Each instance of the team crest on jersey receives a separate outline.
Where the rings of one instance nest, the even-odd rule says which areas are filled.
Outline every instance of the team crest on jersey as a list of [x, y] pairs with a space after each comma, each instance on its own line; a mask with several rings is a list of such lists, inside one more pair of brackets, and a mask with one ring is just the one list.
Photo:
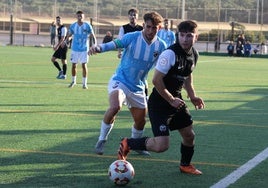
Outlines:
[[163, 124], [162, 125], [161, 124], [159, 128], [160, 132], [165, 132], [167, 130], [167, 126]]
[[158, 57], [159, 53], [160, 52], [156, 51], [153, 53], [153, 55], [155, 58]]
[[87, 30], [85, 28], [83, 31], [83, 34], [87, 34]]
[[161, 58], [159, 61], [159, 63], [161, 66], [165, 66], [168, 62], [169, 61], [165, 58]]

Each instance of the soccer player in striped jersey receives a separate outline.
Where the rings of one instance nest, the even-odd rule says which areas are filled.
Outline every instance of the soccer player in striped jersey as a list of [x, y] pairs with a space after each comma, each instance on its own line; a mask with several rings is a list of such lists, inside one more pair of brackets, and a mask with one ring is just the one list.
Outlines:
[[175, 34], [170, 28], [169, 30], [169, 21], [168, 19], [164, 19], [164, 27], [159, 30], [157, 34], [158, 36], [159, 37], [165, 41], [167, 45], [167, 47], [168, 47], [175, 43], [176, 39]]
[[70, 59], [72, 64], [72, 81], [70, 85], [69, 86], [70, 88], [74, 87], [75, 84], [76, 86], [77, 63], [83, 64], [82, 65], [82, 79], [83, 89], [87, 89], [87, 77], [88, 73], [87, 64], [89, 57], [88, 59], [89, 41], [89, 37], [92, 37], [95, 45], [97, 41], [92, 27], [89, 23], [88, 23], [84, 21], [84, 13], [81, 11], [77, 11], [76, 14], [77, 18], [77, 22], [74, 23], [70, 25], [69, 31], [68, 38], [72, 37], [72, 41], [71, 48], [72, 50]]
[[[58, 70], [59, 72], [57, 78], [60, 79], [66, 79], [67, 65], [67, 60], [66, 60], [68, 48], [66, 41], [67, 32], [67, 28], [66, 26], [62, 24], [61, 18], [62, 17], [58, 16], [56, 18], [57, 31], [58, 39], [58, 43], [53, 48], [55, 52], [53, 54], [51, 60], [54, 65]], [[61, 59], [62, 65], [62, 69], [61, 67], [57, 61], [57, 59]]]
[[[114, 125], [114, 122], [117, 114], [121, 109], [124, 101], [126, 101], [134, 121], [134, 126], [133, 124], [131, 138], [140, 138], [143, 134], [146, 121], [147, 105], [147, 101], [145, 93], [145, 83], [149, 72], [155, 64], [161, 52], [166, 49], [166, 45], [164, 41], [157, 37], [157, 33], [161, 25], [163, 18], [158, 12], [148, 12], [144, 16], [143, 30], [125, 34], [121, 39], [116, 39], [108, 43], [98, 45], [97, 47], [91, 47], [88, 53], [91, 55], [97, 53], [104, 52], [120, 48], [124, 48], [124, 51], [122, 55], [121, 61], [115, 73], [110, 80], [108, 85], [109, 101], [110, 105], [104, 115], [101, 125], [99, 138], [95, 146], [95, 153], [102, 155], [103, 153], [104, 145], [108, 138], [108, 136]], [[145, 155], [149, 155], [149, 153], [145, 151], [136, 151], [139, 153]]]

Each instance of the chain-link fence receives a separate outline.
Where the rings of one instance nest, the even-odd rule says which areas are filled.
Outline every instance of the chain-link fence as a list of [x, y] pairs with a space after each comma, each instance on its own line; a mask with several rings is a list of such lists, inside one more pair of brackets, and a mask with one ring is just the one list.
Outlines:
[[[162, 16], [175, 19], [180, 19], [182, 16], [182, 11], [181, 0], [166, 2], [156, 1], [152, 4], [148, 2], [146, 3], [142, 1], [113, 1], [113, 3], [106, 3], [109, 1], [101, 1], [99, 0], [78, 2], [64, 3], [64, 1], [57, 0], [53, 1], [37, 1], [34, 3], [27, 3], [27, 0], [23, 1], [12, 0], [0, 3], [0, 16], [8, 16], [12, 13], [15, 17], [19, 18], [32, 17], [30, 16], [49, 17], [54, 18], [57, 14], [66, 17], [73, 17], [76, 11], [80, 9], [84, 11], [87, 16], [94, 18], [102, 17], [117, 18], [126, 17], [129, 7], [136, 7], [139, 9], [141, 17], [146, 11], [153, 10], [158, 11]], [[186, 19], [192, 19], [204, 22], [228, 22], [233, 21], [245, 23], [262, 24], [268, 24], [268, 5], [268, 1], [258, 0], [264, 2], [257, 5], [254, 0], [254, 6], [237, 8], [224, 7], [222, 2], [220, 6], [215, 3], [214, 7], [205, 1], [200, 1], [200, 4], [196, 4], [194, 7], [190, 6], [186, 6], [184, 11]]]

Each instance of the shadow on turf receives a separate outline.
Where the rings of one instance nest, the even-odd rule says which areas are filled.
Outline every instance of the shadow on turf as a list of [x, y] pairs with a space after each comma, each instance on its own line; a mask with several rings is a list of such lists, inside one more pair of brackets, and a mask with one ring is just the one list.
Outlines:
[[[91, 156], [83, 155], [84, 154], [92, 153], [93, 148], [96, 141], [99, 129], [87, 129], [42, 130], [22, 130], [0, 131], [0, 135], [8, 135], [12, 136], [23, 135], [30, 140], [32, 134], [60, 134], [77, 133], [77, 134], [88, 131], [93, 132], [95, 136], [84, 138], [78, 138], [73, 142], [65, 142], [62, 144], [48, 149], [50, 150], [41, 150], [45, 153], [32, 153], [26, 151], [14, 150], [15, 155], [10, 157], [1, 157], [0, 170], [1, 174], [9, 175], [14, 177], [0, 183], [6, 187], [91, 187], [98, 188], [115, 187], [108, 178], [107, 173], [107, 167], [117, 158], [106, 158], [95, 155]], [[161, 166], [154, 168], [152, 174], [150, 167], [140, 170], [143, 174], [139, 174], [140, 180], [136, 177], [127, 187], [133, 187], [145, 185], [147, 180], [143, 180], [145, 174], [148, 179], [153, 179], [156, 177], [161, 180], [163, 186], [170, 182], [165, 181], [170, 176], [174, 176], [174, 186], [181, 185], [187, 183], [181, 179], [190, 179], [195, 183], [201, 187], [205, 185], [211, 185], [214, 179], [210, 179], [211, 183], [206, 179], [211, 176], [209, 172], [205, 172], [203, 177], [197, 178], [179, 175], [177, 167], [168, 163], [164, 165], [170, 165], [170, 171], [163, 173]], [[226, 116], [239, 112], [239, 118], [233, 120], [237, 123], [248, 123], [253, 110], [259, 113], [266, 113], [267, 109], [266, 105], [268, 100], [268, 88], [259, 88], [243, 92], [243, 94], [258, 95], [263, 96], [260, 99], [243, 104], [227, 111], [219, 111], [213, 112], [215, 117], [221, 117], [216, 121], [226, 121]], [[113, 131], [114, 135], [110, 137], [109, 142], [113, 148], [118, 145], [119, 141], [118, 135], [128, 135], [130, 130], [118, 129]], [[118, 119], [130, 119], [129, 112], [120, 112]], [[79, 113], [99, 114], [104, 112], [82, 111], [75, 111]], [[209, 118], [211, 111], [204, 111]], [[74, 155], [68, 155], [64, 152], [73, 153]], [[227, 100], [221, 102], [233, 102]], [[139, 169], [145, 166], [140, 166]], [[220, 115], [225, 114], [224, 117]], [[153, 183], [151, 181], [150, 187]], [[225, 155], [229, 155], [227, 152]], [[245, 100], [240, 100], [244, 102]]]

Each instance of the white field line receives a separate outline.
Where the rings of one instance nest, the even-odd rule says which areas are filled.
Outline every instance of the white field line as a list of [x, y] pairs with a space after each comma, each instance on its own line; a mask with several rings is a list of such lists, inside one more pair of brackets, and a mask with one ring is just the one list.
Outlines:
[[[46, 84], [53, 85], [51, 84], [56, 85], [67, 85], [65, 86], [69, 85], [69, 84], [65, 82], [59, 83], [61, 82], [57, 82], [43, 81], [33, 81], [27, 80], [29, 81], [25, 80], [1, 80], [0, 78], [0, 82], [3, 83], [15, 83], [30, 84]], [[91, 85], [95, 87], [102, 88], [107, 88], [107, 84], [94, 84], [88, 83], [88, 85]]]
[[222, 179], [218, 182], [210, 187], [211, 188], [225, 188], [234, 183], [244, 175], [263, 161], [267, 159], [268, 157], [268, 147], [265, 149], [260, 153], [243, 165], [241, 166], [230, 174], [224, 178]]

